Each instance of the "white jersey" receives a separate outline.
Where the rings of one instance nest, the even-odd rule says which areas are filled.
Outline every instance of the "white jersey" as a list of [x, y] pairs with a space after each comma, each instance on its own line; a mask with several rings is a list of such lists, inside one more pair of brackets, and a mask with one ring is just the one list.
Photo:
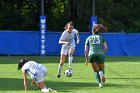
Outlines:
[[28, 75], [33, 78], [36, 78], [37, 74], [40, 74], [38, 73], [42, 70], [44, 70], [44, 66], [35, 62], [36, 61], [28, 61], [28, 62], [24, 64], [22, 68], [22, 72], [24, 72]]
[[[63, 32], [60, 38], [60, 40], [68, 42], [70, 42], [70, 47], [71, 45], [75, 46], [75, 42], [74, 38], [76, 33], [77, 33], [79, 32], [75, 29], [74, 29], [70, 32], [72, 33], [68, 33], [68, 31], [66, 30]], [[66, 46], [66, 44], [63, 44], [63, 46]]]
[[75, 50], [75, 45], [76, 47], [74, 38], [76, 34], [77, 33], [79, 32], [75, 29], [74, 29], [70, 32], [72, 33], [68, 33], [68, 31], [66, 30], [63, 32], [60, 38], [61, 42], [62, 41], [70, 42], [70, 45], [63, 44], [61, 50], [61, 54], [63, 54], [67, 55], [70, 48], [73, 48], [71, 49]]

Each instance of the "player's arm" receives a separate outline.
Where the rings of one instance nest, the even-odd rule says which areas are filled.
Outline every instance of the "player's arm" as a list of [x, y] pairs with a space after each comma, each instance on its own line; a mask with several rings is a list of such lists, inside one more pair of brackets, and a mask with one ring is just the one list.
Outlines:
[[81, 43], [80, 42], [80, 38], [78, 30], [76, 33], [77, 40], [77, 44]]
[[70, 43], [71, 42], [64, 41], [66, 37], [66, 36], [65, 32], [63, 32], [59, 40], [59, 44], [64, 44], [69, 45]]
[[71, 43], [66, 41], [65, 41], [60, 38], [59, 43], [60, 44], [64, 44], [69, 45]]
[[88, 65], [88, 45], [85, 45], [85, 56], [86, 60], [85, 64]]
[[23, 72], [24, 85], [25, 91], [27, 91], [28, 84], [27, 80], [27, 76], [25, 72]]
[[105, 41], [103, 45], [104, 45], [104, 53], [106, 53], [107, 49], [107, 43]]

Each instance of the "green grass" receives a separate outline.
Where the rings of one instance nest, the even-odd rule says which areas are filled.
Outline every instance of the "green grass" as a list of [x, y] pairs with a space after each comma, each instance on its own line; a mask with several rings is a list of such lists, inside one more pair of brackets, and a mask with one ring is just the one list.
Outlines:
[[[48, 73], [45, 79], [46, 86], [56, 90], [60, 93], [139, 93], [140, 91], [140, 69], [139, 71], [140, 65], [140, 57], [107, 57], [106, 60], [105, 65], [105, 69], [106, 83], [104, 84], [104, 88], [100, 89], [99, 90], [98, 85], [95, 80], [93, 76], [93, 71], [92, 73], [91, 65], [85, 66], [84, 61], [85, 61], [84, 57], [74, 57], [73, 70], [73, 76], [71, 77], [67, 77], [62, 74], [61, 78], [59, 79], [56, 78], [57, 72], [57, 68], [59, 61], [59, 56], [48, 56], [44, 57], [34, 56], [25, 56], [28, 58], [32, 60], [34, 60], [46, 66], [48, 71]], [[0, 93], [25, 93], [24, 91], [23, 80], [21, 71], [17, 71], [17, 60], [24, 57], [22, 56], [1, 56], [0, 59]], [[30, 86], [31, 79], [32, 78], [28, 77], [29, 86], [27, 93], [38, 93], [38, 92], [37, 88], [33, 87]], [[62, 71], [63, 73], [67, 68], [67, 60]]]

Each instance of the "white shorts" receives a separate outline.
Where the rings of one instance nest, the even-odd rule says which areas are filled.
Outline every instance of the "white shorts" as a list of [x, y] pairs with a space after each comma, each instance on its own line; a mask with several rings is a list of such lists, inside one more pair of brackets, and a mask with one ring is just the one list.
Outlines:
[[62, 54], [67, 55], [69, 51], [69, 49], [71, 49], [75, 50], [75, 45], [72, 45], [68, 46], [62, 46], [61, 51], [61, 56]]
[[46, 70], [45, 66], [42, 66], [42, 69], [38, 71], [37, 76], [36, 74], [36, 79], [37, 83], [44, 81], [44, 79], [47, 73], [47, 68]]

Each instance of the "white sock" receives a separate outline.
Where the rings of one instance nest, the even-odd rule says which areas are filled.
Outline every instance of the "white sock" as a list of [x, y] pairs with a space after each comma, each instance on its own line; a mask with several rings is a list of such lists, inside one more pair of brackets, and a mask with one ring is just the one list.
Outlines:
[[61, 74], [62, 67], [59, 63], [58, 68], [58, 75], [62, 75]]
[[103, 88], [103, 87], [102, 83], [99, 83], [99, 88]]
[[72, 68], [72, 65], [73, 57], [69, 57], [68, 68]]
[[99, 73], [100, 77], [104, 76], [103, 72], [101, 71], [99, 71]]

